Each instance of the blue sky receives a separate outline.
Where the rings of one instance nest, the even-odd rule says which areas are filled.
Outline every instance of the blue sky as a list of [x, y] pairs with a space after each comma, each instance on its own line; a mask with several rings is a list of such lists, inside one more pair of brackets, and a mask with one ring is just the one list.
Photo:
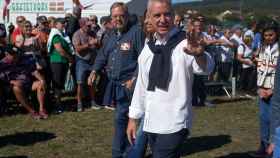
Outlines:
[[199, 1], [203, 1], [201, 0], [172, 0], [172, 3], [177, 3], [188, 2]]

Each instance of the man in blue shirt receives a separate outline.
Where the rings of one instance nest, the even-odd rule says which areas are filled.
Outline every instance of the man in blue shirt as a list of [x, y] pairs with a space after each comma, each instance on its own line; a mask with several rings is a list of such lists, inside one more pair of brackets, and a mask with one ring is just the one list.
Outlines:
[[93, 70], [90, 75], [88, 79], [88, 84], [93, 84], [96, 78], [96, 73], [101, 70], [105, 68], [105, 70], [109, 79], [109, 82], [106, 89], [104, 97], [103, 104], [109, 105], [113, 102], [116, 103], [116, 107], [115, 120], [114, 124], [115, 126], [115, 131], [113, 140], [112, 151], [112, 158], [120, 158], [124, 157], [129, 146], [126, 134], [126, 130], [128, 122], [128, 112], [132, 94], [133, 81], [136, 79], [135, 74], [137, 66], [137, 60], [140, 53], [144, 44], [144, 36], [142, 31], [138, 25], [132, 26], [129, 24], [128, 19], [129, 16], [127, 6], [123, 3], [117, 2], [112, 5], [110, 9], [112, 22], [114, 27], [110, 34], [110, 37], [100, 50], [93, 66]]

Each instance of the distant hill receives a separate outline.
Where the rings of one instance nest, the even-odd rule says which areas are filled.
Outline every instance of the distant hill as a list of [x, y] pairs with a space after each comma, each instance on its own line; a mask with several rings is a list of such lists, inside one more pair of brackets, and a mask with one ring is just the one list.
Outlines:
[[256, 13], [262, 15], [266, 14], [273, 15], [280, 15], [280, 0], [204, 0], [201, 2], [193, 2], [176, 4], [174, 5], [177, 10], [184, 11], [187, 9], [194, 9], [198, 10], [203, 13], [208, 14], [217, 14], [222, 12], [226, 10], [241, 10], [243, 14], [244, 13]]

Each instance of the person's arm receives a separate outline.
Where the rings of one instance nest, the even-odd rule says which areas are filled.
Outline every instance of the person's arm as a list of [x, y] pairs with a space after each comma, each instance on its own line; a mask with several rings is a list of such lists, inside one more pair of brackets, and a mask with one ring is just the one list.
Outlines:
[[107, 55], [108, 53], [105, 48], [105, 44], [98, 52], [94, 64], [91, 69], [92, 69], [92, 70], [88, 78], [88, 85], [92, 85], [96, 78], [96, 75], [97, 71], [101, 70], [106, 65], [108, 56]]
[[74, 33], [72, 40], [73, 41], [73, 45], [76, 51], [79, 55], [83, 56], [83, 54], [81, 54], [81, 52], [89, 48], [89, 43], [81, 43], [81, 40], [78, 33], [76, 33], [78, 32]]
[[234, 39], [230, 39], [230, 41], [233, 45], [234, 46], [232, 47], [237, 49], [239, 45], [239, 43]]
[[73, 60], [72, 56], [65, 51], [62, 46], [61, 43], [56, 43], [55, 45], [54, 43], [54, 47], [60, 54], [60, 55], [68, 59], [68, 61], [72, 62]]
[[68, 59], [70, 61], [68, 62], [73, 62], [73, 57], [68, 53], [64, 50], [60, 42], [60, 39], [58, 39], [62, 37], [56, 36], [55, 36], [53, 40], [54, 42], [54, 48], [58, 51], [60, 55]]
[[213, 45], [218, 44], [219, 41], [215, 39], [212, 40], [205, 37], [204, 38], [205, 45], [209, 46], [207, 45]]
[[223, 39], [219, 39], [218, 43], [224, 46], [230, 47], [231, 48], [235, 48], [236, 46], [233, 42], [228, 40], [229, 41], [227, 41]]
[[210, 54], [209, 54], [206, 52], [204, 52], [202, 56], [194, 56], [194, 60], [192, 64], [193, 70], [194, 73], [197, 74], [208, 75], [213, 71], [215, 64], [213, 59]]
[[187, 40], [185, 44], [186, 45], [183, 49], [184, 53], [189, 54], [187, 55], [193, 56], [194, 60], [193, 65], [192, 63], [194, 73], [199, 74], [210, 74], [212, 71], [214, 67], [214, 61], [210, 55], [205, 51], [205, 45], [204, 41], [200, 41], [198, 38], [194, 44], [190, 44]]
[[89, 48], [89, 43], [79, 44], [81, 43], [78, 44], [73, 42], [74, 46], [75, 49], [77, 53], [79, 53], [81, 56], [82, 54], [80, 54], [84, 49], [85, 50]]
[[237, 60], [244, 64], [249, 65], [253, 65], [253, 61], [248, 59], [245, 59], [244, 56], [245, 49], [241, 44], [238, 48], [237, 56]]
[[144, 104], [146, 95], [146, 91], [148, 80], [148, 78], [147, 74], [149, 73], [146, 73], [144, 67], [147, 65], [143, 63], [142, 64], [141, 59], [138, 59], [139, 64], [138, 69], [138, 74], [136, 82], [136, 84], [133, 95], [130, 107], [129, 108], [129, 120], [127, 129], [127, 133], [128, 139], [131, 144], [133, 144], [136, 137], [136, 123], [138, 119], [139, 119], [144, 116], [145, 110], [145, 106]]
[[249, 65], [253, 65], [253, 62], [252, 61], [248, 59], [244, 59], [243, 56], [244, 55], [238, 54], [237, 56], [237, 60], [244, 64]]

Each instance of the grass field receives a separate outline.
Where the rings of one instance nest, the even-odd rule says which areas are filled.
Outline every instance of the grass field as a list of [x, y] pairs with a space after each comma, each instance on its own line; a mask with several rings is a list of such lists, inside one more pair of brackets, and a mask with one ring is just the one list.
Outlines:
[[[111, 143], [113, 130], [112, 126], [113, 112], [103, 109], [98, 111], [90, 110], [81, 113], [73, 112], [66, 112], [60, 115], [53, 115], [47, 120], [32, 120], [29, 116], [20, 114], [0, 118], [0, 158], [92, 158], [111, 158]], [[217, 102], [217, 106], [212, 108], [206, 107], [194, 108], [194, 120], [191, 138], [186, 139], [183, 150], [183, 158], [249, 158], [247, 152], [257, 149], [258, 143], [258, 109], [256, 105], [256, 100], [244, 100], [231, 102], [223, 101]]]

